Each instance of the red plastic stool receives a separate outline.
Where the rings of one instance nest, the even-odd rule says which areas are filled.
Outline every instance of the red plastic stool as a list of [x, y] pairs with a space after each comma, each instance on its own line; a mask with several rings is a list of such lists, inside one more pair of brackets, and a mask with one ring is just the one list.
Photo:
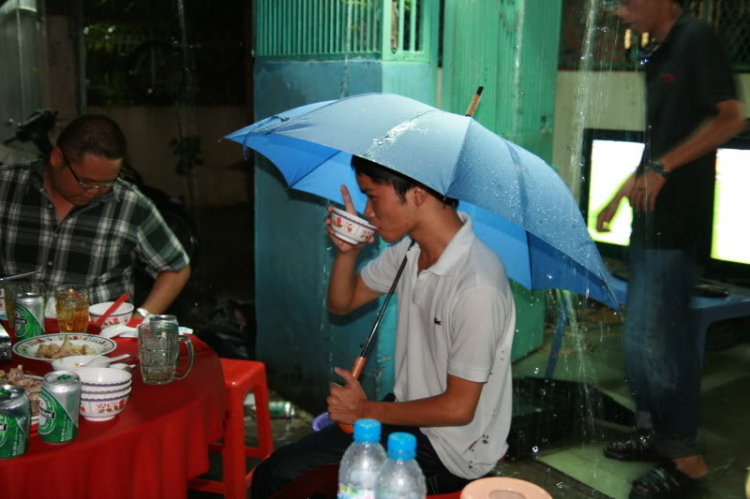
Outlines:
[[[272, 453], [273, 449], [268, 401], [267, 383], [265, 365], [261, 362], [220, 358], [225, 379], [226, 399], [226, 419], [221, 443], [209, 445], [209, 452], [222, 453], [223, 469], [223, 481], [198, 478], [191, 480], [188, 484], [188, 489], [222, 494], [229, 499], [244, 499], [247, 495], [247, 489], [252, 479], [252, 471], [247, 472], [245, 457], [264, 459]], [[255, 397], [258, 447], [245, 447], [244, 404], [245, 397], [251, 390]]]

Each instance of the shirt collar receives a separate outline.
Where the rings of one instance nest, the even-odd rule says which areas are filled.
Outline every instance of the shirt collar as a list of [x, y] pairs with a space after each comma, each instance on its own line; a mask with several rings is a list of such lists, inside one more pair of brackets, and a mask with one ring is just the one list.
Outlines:
[[463, 225], [450, 241], [436, 262], [430, 267], [424, 270], [440, 276], [450, 275], [458, 262], [469, 249], [475, 238], [472, 221], [468, 214], [459, 211], [457, 213]]

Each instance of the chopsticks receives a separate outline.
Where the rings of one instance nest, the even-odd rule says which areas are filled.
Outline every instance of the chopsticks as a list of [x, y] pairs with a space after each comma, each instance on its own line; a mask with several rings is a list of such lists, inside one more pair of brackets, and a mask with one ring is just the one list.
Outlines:
[[14, 275], [12, 276], [4, 277], [0, 277], [0, 282], [8, 281], [13, 280], [19, 279], [40, 273], [41, 269], [37, 270]]

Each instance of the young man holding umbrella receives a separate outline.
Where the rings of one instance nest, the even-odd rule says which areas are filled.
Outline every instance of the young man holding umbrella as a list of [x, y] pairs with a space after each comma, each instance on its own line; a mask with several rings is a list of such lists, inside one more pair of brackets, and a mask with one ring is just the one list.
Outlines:
[[[515, 309], [505, 270], [495, 253], [474, 236], [471, 218], [455, 209], [455, 204], [411, 179], [356, 156], [352, 159], [360, 189], [369, 199], [364, 213], [385, 242], [394, 243], [356, 274], [355, 268], [359, 251], [365, 244], [354, 246], [335, 237], [330, 226], [327, 230], [338, 251], [329, 283], [329, 311], [346, 315], [388, 292], [405, 256], [407, 263], [396, 289], [398, 296], [398, 323], [395, 358], [396, 376], [394, 394], [379, 402], [368, 400], [357, 380], [346, 369], [334, 369], [343, 379], [344, 385], [333, 384], [327, 401], [331, 419], [349, 425], [362, 418], [375, 418], [383, 424], [383, 442], [393, 431], [407, 431], [418, 437], [417, 459], [425, 475], [429, 494], [459, 491], [469, 481], [485, 475], [504, 454], [511, 420], [511, 389], [510, 355], [515, 327]], [[334, 424], [274, 453], [255, 470], [252, 488], [253, 497], [269, 497], [302, 474], [322, 465], [338, 464], [353, 438]], [[347, 189], [341, 189], [348, 212], [355, 212]]]

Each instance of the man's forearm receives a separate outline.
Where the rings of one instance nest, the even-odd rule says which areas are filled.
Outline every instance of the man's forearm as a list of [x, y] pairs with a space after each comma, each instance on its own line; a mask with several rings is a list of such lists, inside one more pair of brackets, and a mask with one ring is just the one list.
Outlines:
[[384, 424], [419, 427], [435, 427], [462, 426], [472, 422], [476, 405], [464, 405], [448, 399], [443, 395], [406, 402], [386, 402], [366, 401], [364, 408], [365, 417], [375, 419]]
[[732, 100], [717, 104], [718, 114], [706, 122], [689, 138], [679, 146], [663, 156], [659, 158], [667, 172], [673, 171], [703, 156], [727, 141], [741, 131], [745, 125], [742, 114], [743, 105], [738, 101]]
[[192, 270], [189, 265], [178, 271], [166, 271], [162, 272], [158, 275], [152, 288], [145, 302], [140, 306], [152, 314], [158, 314], [162, 313], [169, 307], [179, 294], [189, 279]]
[[328, 296], [328, 308], [330, 312], [337, 314], [347, 313], [350, 309], [356, 288], [356, 276], [355, 271], [358, 251], [350, 251], [348, 252], [339, 252], [334, 262], [329, 283]]

